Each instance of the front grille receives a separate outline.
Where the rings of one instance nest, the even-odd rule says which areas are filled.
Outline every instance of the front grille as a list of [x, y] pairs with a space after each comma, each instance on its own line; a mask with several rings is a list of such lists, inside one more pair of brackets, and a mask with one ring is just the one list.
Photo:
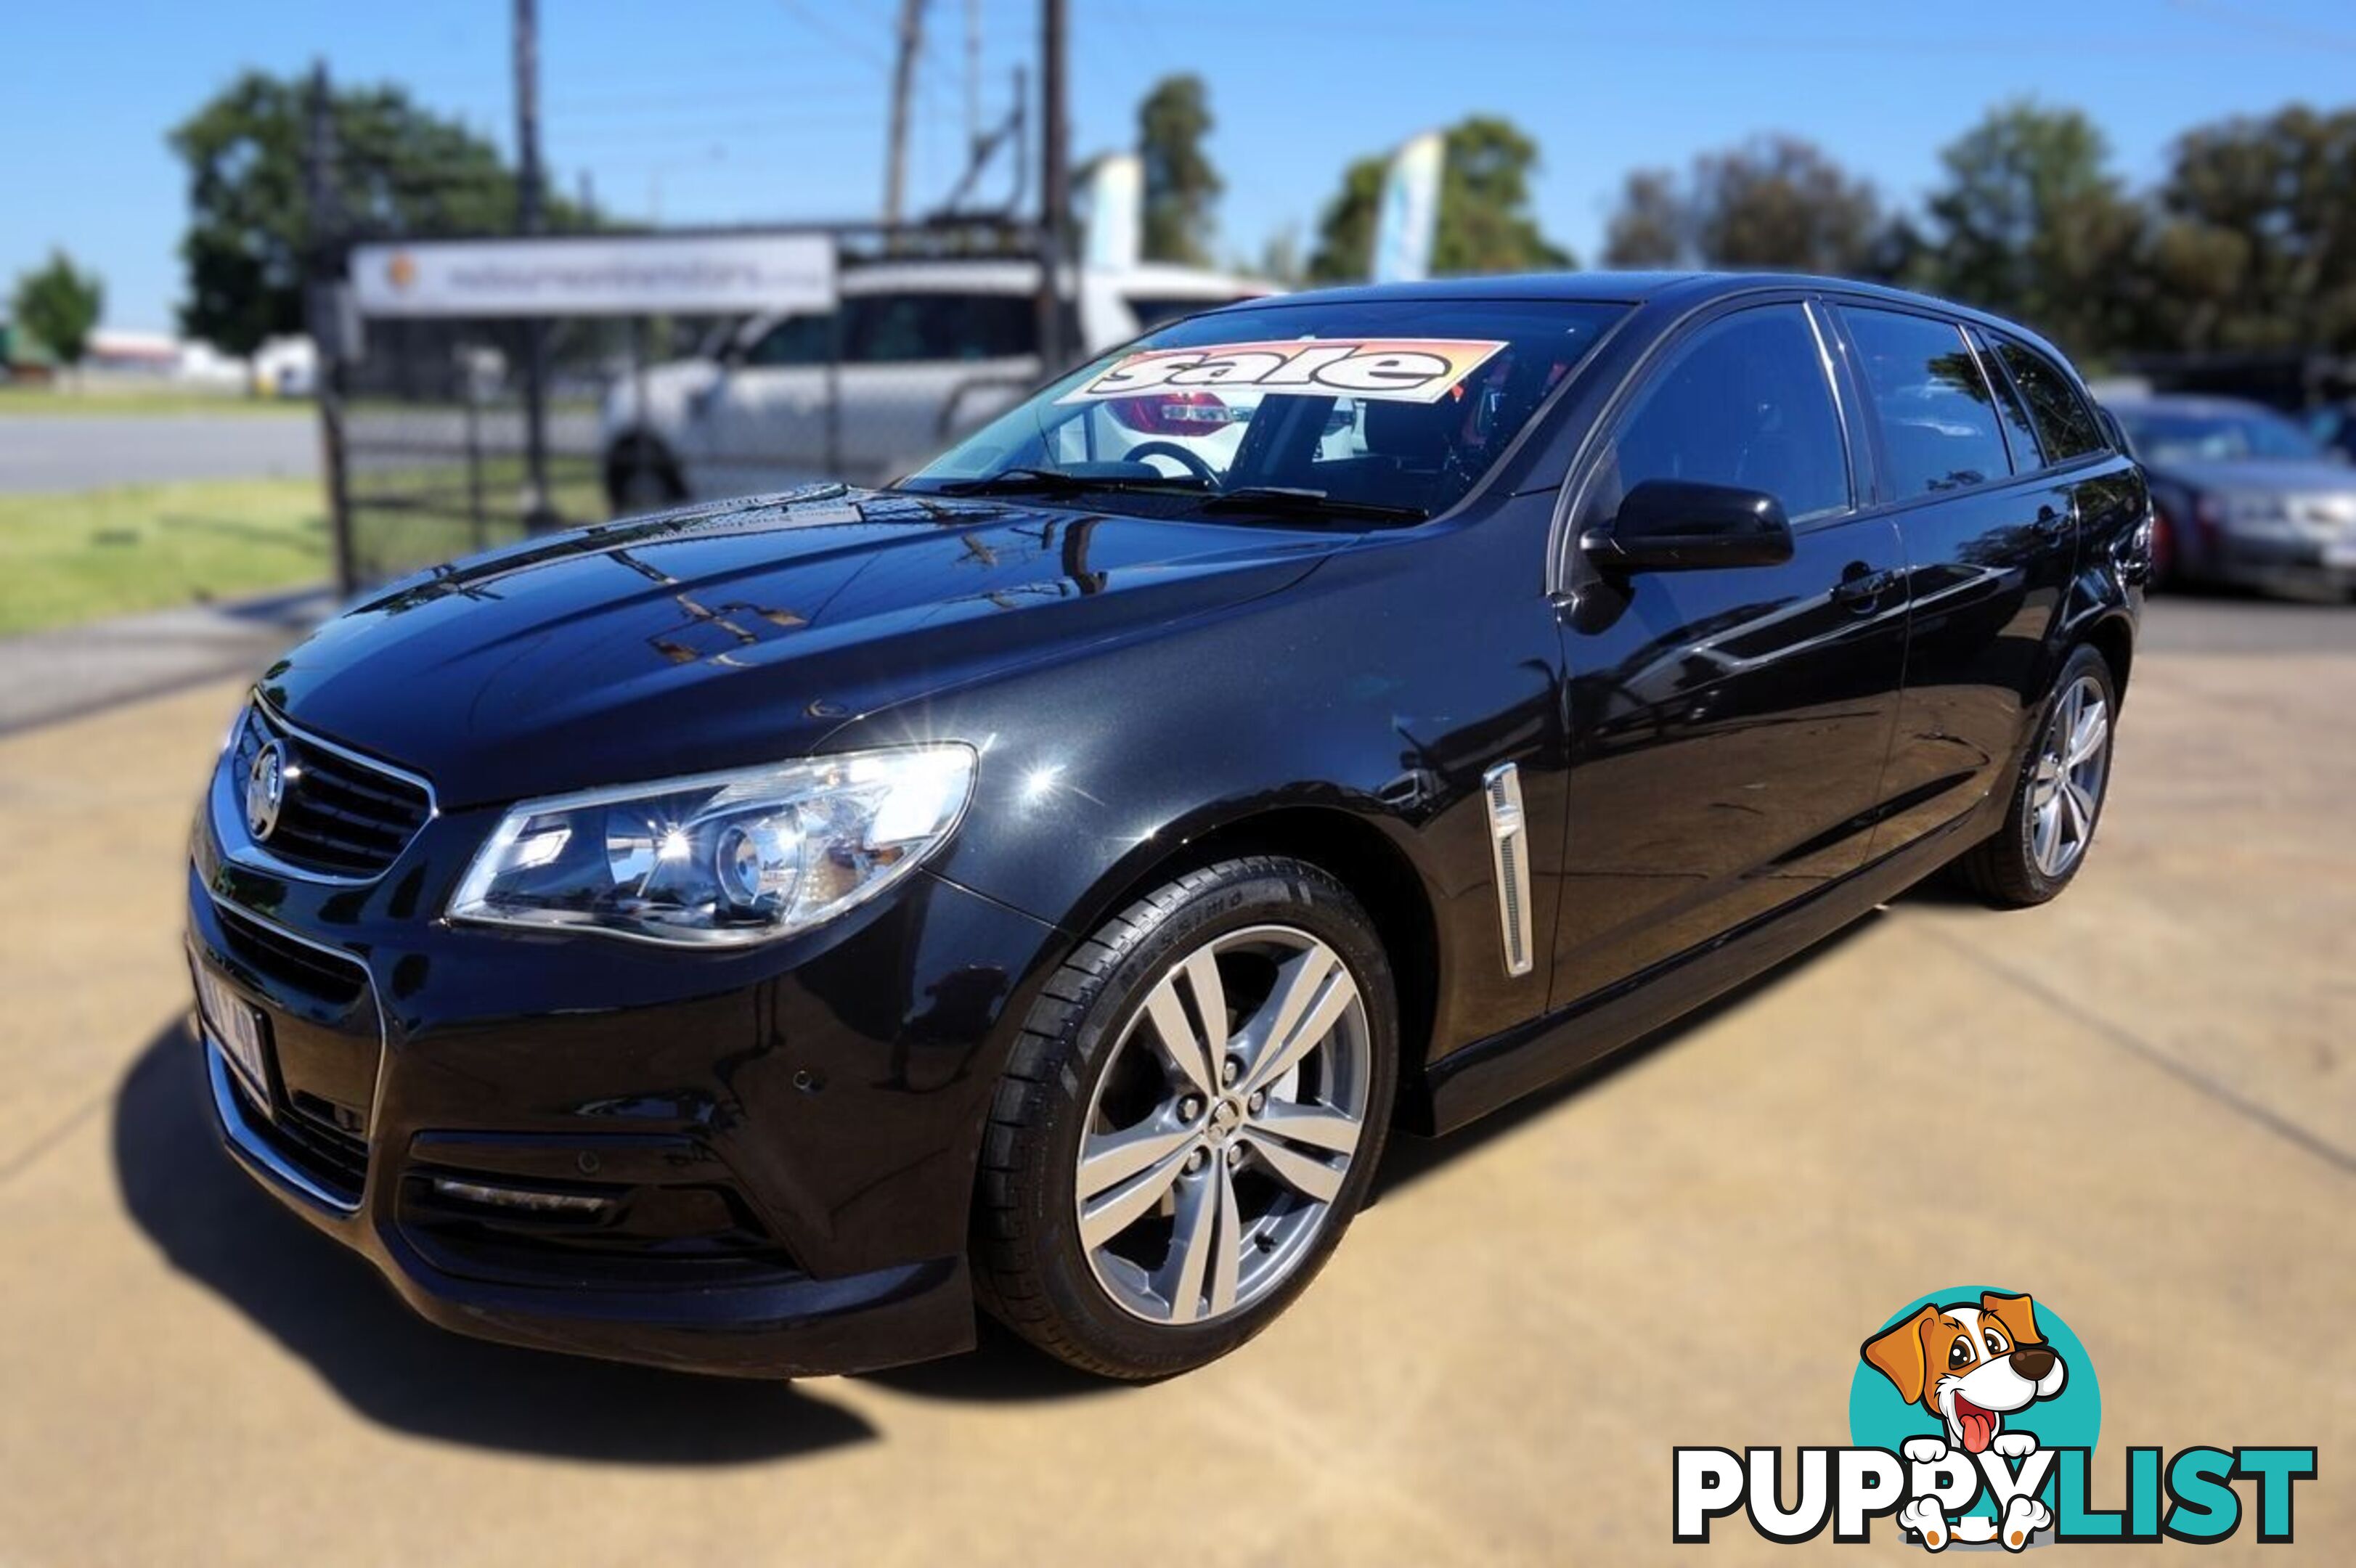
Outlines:
[[231, 1072], [228, 1077], [229, 1090], [243, 1109], [245, 1128], [276, 1156], [330, 1197], [347, 1206], [357, 1206], [366, 1184], [368, 1145], [298, 1107], [273, 1116], [255, 1102], [241, 1079]]
[[294, 868], [335, 877], [366, 879], [381, 874], [399, 856], [433, 814], [431, 793], [416, 782], [327, 746], [287, 726], [258, 702], [249, 708], [235, 750], [231, 778], [238, 799], [262, 747], [275, 741], [284, 753], [286, 786], [276, 824], [262, 846], [270, 855]]
[[215, 902], [216, 915], [230, 953], [262, 976], [337, 1007], [348, 1008], [360, 999], [369, 984], [368, 972], [354, 960], [339, 960], [243, 916], [226, 903]]

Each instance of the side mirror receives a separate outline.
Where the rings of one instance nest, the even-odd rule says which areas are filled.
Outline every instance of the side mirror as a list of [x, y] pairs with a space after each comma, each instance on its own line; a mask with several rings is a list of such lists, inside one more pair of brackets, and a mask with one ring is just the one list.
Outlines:
[[1613, 519], [1583, 534], [1580, 546], [1600, 570], [1624, 571], [1697, 570], [1782, 564], [1792, 559], [1794, 548], [1791, 528], [1781, 501], [1765, 493], [1739, 487], [1668, 480], [1648, 480], [1628, 492]]

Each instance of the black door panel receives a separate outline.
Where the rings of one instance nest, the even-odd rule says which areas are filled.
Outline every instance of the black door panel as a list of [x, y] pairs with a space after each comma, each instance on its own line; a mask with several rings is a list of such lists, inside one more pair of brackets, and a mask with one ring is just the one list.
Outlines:
[[1896, 525], [1854, 515], [1851, 465], [1821, 335], [1797, 301], [1740, 310], [1705, 324], [1674, 352], [1618, 422], [1577, 499], [1580, 530], [1609, 523], [1625, 494], [1649, 480], [1732, 485], [1772, 495], [1795, 523], [1793, 559], [1779, 565], [1616, 573], [1582, 554], [1574, 560], [1563, 617], [1570, 768], [1553, 999], [1560, 1007], [1692, 949], [1857, 869], [1863, 861], [1895, 714], [1904, 656], [1906, 584]]
[[1907, 672], [1886, 788], [1893, 811], [1876, 834], [1869, 852], [1879, 857], [1962, 816], [2008, 781], [2051, 669], [2051, 641], [2069, 577], [2072, 513], [2067, 485], [2031, 485], [1985, 492], [1902, 512], [1896, 518], [1905, 545], [1912, 608]]
[[1868, 850], [1876, 859], [1964, 816], [2004, 784], [2042, 695], [2052, 638], [2071, 571], [2076, 518], [2068, 485], [2012, 478], [2041, 469], [2043, 455], [2014, 386], [1956, 323], [1932, 315], [1849, 304], [1839, 312], [1863, 388], [1865, 422], [1878, 445], [1882, 488], [1902, 541], [1912, 614], [1906, 675], [1884, 791], [1889, 805]]
[[1572, 744], [1569, 821], [1558, 934], [1556, 1006], [1597, 991], [1820, 887], [1861, 865], [1890, 741], [1903, 660], [1906, 612], [1898, 529], [1889, 519], [1865, 519], [1803, 531], [1793, 561], [1780, 567], [1642, 575], [1622, 585], [1594, 581], [1565, 617]]

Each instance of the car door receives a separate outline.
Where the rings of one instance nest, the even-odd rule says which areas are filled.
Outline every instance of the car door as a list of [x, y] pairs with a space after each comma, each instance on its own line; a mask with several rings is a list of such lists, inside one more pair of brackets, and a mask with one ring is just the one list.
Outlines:
[[723, 368], [711, 391], [691, 413], [690, 466], [699, 496], [723, 497], [777, 489], [820, 475], [828, 448], [827, 405], [837, 326], [833, 313], [786, 316], [755, 336]]
[[1794, 555], [1777, 565], [1618, 574], [1576, 552], [1569, 562], [1562, 615], [1571, 756], [1554, 1002], [1561, 1006], [1683, 954], [1856, 869], [1862, 862], [1894, 720], [1904, 655], [1905, 604], [1896, 524], [1861, 512], [1841, 407], [1845, 379], [1811, 305], [1793, 298], [1738, 308], [1689, 329], [1640, 378], [1571, 489], [1573, 538], [1609, 522], [1627, 491], [1652, 478], [1729, 485], [1774, 495], [1793, 522]]
[[1887, 784], [1888, 815], [1877, 828], [1869, 853], [1878, 859], [1957, 821], [2005, 783], [2050, 671], [2050, 641], [2071, 576], [2074, 520], [2070, 489], [2047, 472], [2041, 447], [2014, 388], [1956, 320], [1895, 306], [1849, 301], [1837, 311], [1859, 381], [1869, 440], [1875, 445], [1879, 503], [1897, 524], [1905, 555], [1911, 609], [1907, 670]]

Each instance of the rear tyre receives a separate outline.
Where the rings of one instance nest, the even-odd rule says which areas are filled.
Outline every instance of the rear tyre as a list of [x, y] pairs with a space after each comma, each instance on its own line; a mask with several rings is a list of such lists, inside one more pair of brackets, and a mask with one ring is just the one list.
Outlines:
[[1995, 908], [2020, 908], [2049, 901], [2069, 884], [2084, 863], [2107, 791], [2117, 708], [2115, 683], [2108, 662], [2094, 647], [2082, 645], [2064, 663], [2017, 781], [2003, 827], [1954, 861], [1954, 873], [1961, 883]]
[[995, 1316], [1049, 1354], [1098, 1375], [1141, 1381], [1192, 1370], [1235, 1349], [1267, 1326], [1310, 1284], [1362, 1205], [1382, 1151], [1394, 1093], [1398, 1027], [1391, 970], [1371, 922], [1346, 889], [1322, 869], [1288, 859], [1250, 856], [1179, 876], [1110, 919], [1051, 978], [1030, 1013], [993, 1102], [979, 1178], [972, 1264], [979, 1299]]

